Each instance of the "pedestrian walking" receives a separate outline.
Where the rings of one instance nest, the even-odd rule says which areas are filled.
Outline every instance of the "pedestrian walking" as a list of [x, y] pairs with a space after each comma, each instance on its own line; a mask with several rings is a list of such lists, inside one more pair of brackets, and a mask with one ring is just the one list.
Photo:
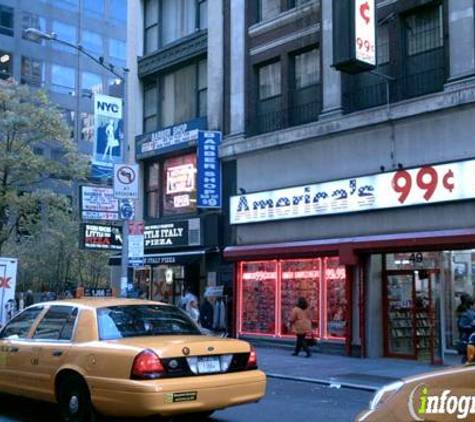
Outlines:
[[291, 313], [290, 320], [290, 325], [291, 331], [296, 334], [296, 341], [294, 353], [291, 355], [298, 356], [302, 348], [306, 352], [306, 356], [308, 359], [311, 355], [310, 350], [306, 341], [307, 334], [311, 333], [312, 327], [311, 319], [308, 307], [308, 303], [306, 299], [301, 296], [298, 300], [297, 305], [293, 309]]

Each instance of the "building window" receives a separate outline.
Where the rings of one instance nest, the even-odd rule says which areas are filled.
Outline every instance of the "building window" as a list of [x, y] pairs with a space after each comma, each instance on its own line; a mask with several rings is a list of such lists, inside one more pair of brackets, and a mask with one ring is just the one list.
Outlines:
[[79, 1], [81, 0], [57, 0], [53, 3], [57, 6], [63, 9], [71, 11], [78, 11], [79, 5]]
[[203, 103], [205, 102], [207, 82], [205, 76], [199, 77], [206, 72], [207, 62], [205, 60], [198, 63], [180, 69], [162, 77], [160, 82], [161, 94], [161, 126], [164, 127], [170, 126], [199, 117], [201, 112], [207, 107]]
[[104, 14], [104, 0], [83, 0], [83, 8], [86, 13], [87, 14], [92, 16], [96, 18], [103, 18]]
[[280, 61], [262, 66], [257, 70], [258, 88], [257, 111], [252, 132], [261, 133], [277, 130], [283, 128], [282, 103], [281, 94], [282, 90], [281, 83], [281, 62]]
[[13, 36], [14, 18], [14, 13], [13, 8], [5, 6], [0, 5], [0, 34], [11, 36]]
[[[59, 39], [66, 41], [73, 44], [77, 44], [77, 34], [76, 27], [73, 26], [60, 21], [53, 21], [52, 26], [52, 31], [56, 34]], [[50, 43], [53, 48], [63, 51], [74, 53], [75, 49], [58, 42], [54, 42]]]
[[[24, 12], [23, 14], [22, 27], [23, 31], [28, 28], [34, 28], [46, 33], [46, 22], [44, 18], [39, 16], [35, 14]], [[32, 40], [26, 37], [23, 32], [23, 39], [27, 39], [28, 41], [32, 41], [40, 44], [44, 43], [42, 39]]]
[[157, 84], [152, 84], [150, 85], [146, 85], [144, 91], [144, 132], [150, 132], [156, 130], [158, 126], [158, 103], [157, 99], [158, 93]]
[[153, 163], [148, 167], [146, 191], [147, 217], [152, 218], [158, 218], [160, 215], [160, 198], [159, 193], [160, 167], [158, 163]]
[[13, 64], [13, 58], [12, 53], [2, 50], [0, 50], [0, 79], [7, 79], [11, 77], [12, 76]]
[[109, 55], [111, 59], [111, 61], [118, 63], [121, 65], [125, 65], [126, 59], [126, 55], [127, 47], [125, 42], [117, 39], [111, 38], [109, 41]]
[[291, 94], [291, 112], [289, 117], [290, 125], [297, 125], [307, 123], [316, 120], [321, 107], [319, 97], [320, 67], [320, 58], [318, 49], [312, 49], [312, 50], [298, 54], [293, 57], [294, 84]]
[[82, 72], [81, 77], [81, 87], [85, 94], [102, 93], [103, 91], [103, 83], [102, 78], [100, 75], [90, 72]]
[[156, 218], [196, 212], [196, 176], [197, 172], [196, 163], [196, 153], [166, 159], [161, 162], [155, 162], [148, 165], [146, 173], [147, 177], [146, 186], [146, 206], [148, 218]]
[[125, 22], [127, 19], [127, 0], [110, 0], [110, 16], [114, 19], [118, 21]]
[[76, 87], [75, 82], [75, 70], [76, 69], [56, 64], [52, 64], [51, 69], [51, 90], [58, 93], [74, 95]]
[[259, 21], [264, 21], [273, 18], [281, 13], [281, 0], [259, 0], [259, 9], [258, 11]]
[[162, 197], [163, 201], [163, 216], [168, 216], [194, 212], [196, 211], [196, 177], [197, 173], [196, 154], [189, 154], [180, 157], [176, 157], [165, 160], [163, 164], [162, 180], [164, 184]]
[[180, 39], [195, 32], [198, 29], [203, 29], [207, 28], [207, 0], [147, 0], [145, 4], [145, 50], [146, 54], [156, 51], [157, 49]]
[[82, 40], [81, 45], [88, 51], [101, 56], [103, 55], [103, 40], [101, 36], [97, 33], [85, 30], [82, 30]]
[[44, 83], [44, 62], [41, 60], [29, 57], [22, 57], [21, 70], [21, 82], [34, 86], [38, 87], [42, 87]]

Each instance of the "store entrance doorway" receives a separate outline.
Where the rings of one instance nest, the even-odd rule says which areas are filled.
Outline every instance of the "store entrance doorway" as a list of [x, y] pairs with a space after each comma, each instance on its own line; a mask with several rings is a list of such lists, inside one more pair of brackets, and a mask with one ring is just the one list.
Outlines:
[[419, 269], [417, 270], [386, 270], [383, 279], [383, 298], [384, 348], [385, 356], [413, 359], [427, 360], [434, 364], [441, 363], [440, 328], [438, 284], [439, 284], [439, 271], [434, 269]]

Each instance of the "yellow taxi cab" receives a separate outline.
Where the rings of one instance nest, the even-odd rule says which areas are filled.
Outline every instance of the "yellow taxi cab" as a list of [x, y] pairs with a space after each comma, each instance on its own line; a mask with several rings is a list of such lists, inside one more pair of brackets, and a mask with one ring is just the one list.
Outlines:
[[370, 403], [369, 408], [357, 415], [355, 421], [362, 422], [378, 422], [437, 421], [457, 421], [464, 420], [471, 421], [475, 420], [475, 364], [468, 363], [457, 367], [453, 367], [406, 378], [383, 387], [376, 393]]
[[193, 322], [178, 308], [164, 303], [140, 300], [111, 298], [107, 299], [77, 299], [40, 303], [27, 308], [15, 317], [0, 330], [0, 392], [8, 393], [56, 403], [63, 421], [89, 421], [99, 414], [110, 416], [137, 417], [154, 415], [167, 416], [192, 413], [197, 417], [208, 416], [217, 409], [259, 401], [266, 393], [266, 375], [257, 368], [256, 353], [249, 343], [234, 339], [205, 336]]

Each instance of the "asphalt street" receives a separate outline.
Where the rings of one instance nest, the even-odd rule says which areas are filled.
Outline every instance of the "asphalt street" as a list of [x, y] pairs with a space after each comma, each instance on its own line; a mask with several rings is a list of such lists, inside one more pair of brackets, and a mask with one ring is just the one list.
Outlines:
[[[352, 389], [336, 388], [315, 384], [275, 379], [268, 379], [268, 387], [266, 397], [259, 403], [236, 407], [216, 412], [208, 421], [213, 422], [240, 422], [257, 421], [261, 422], [290, 421], [312, 422], [323, 420], [327, 422], [340, 422], [353, 421], [356, 414], [361, 410], [366, 407], [372, 395], [370, 392]], [[0, 394], [0, 422], [57, 422], [56, 409], [52, 405]], [[109, 419], [108, 422], [151, 422], [157, 418], [148, 418], [144, 419]], [[180, 419], [173, 419], [168, 422], [178, 422]]]

